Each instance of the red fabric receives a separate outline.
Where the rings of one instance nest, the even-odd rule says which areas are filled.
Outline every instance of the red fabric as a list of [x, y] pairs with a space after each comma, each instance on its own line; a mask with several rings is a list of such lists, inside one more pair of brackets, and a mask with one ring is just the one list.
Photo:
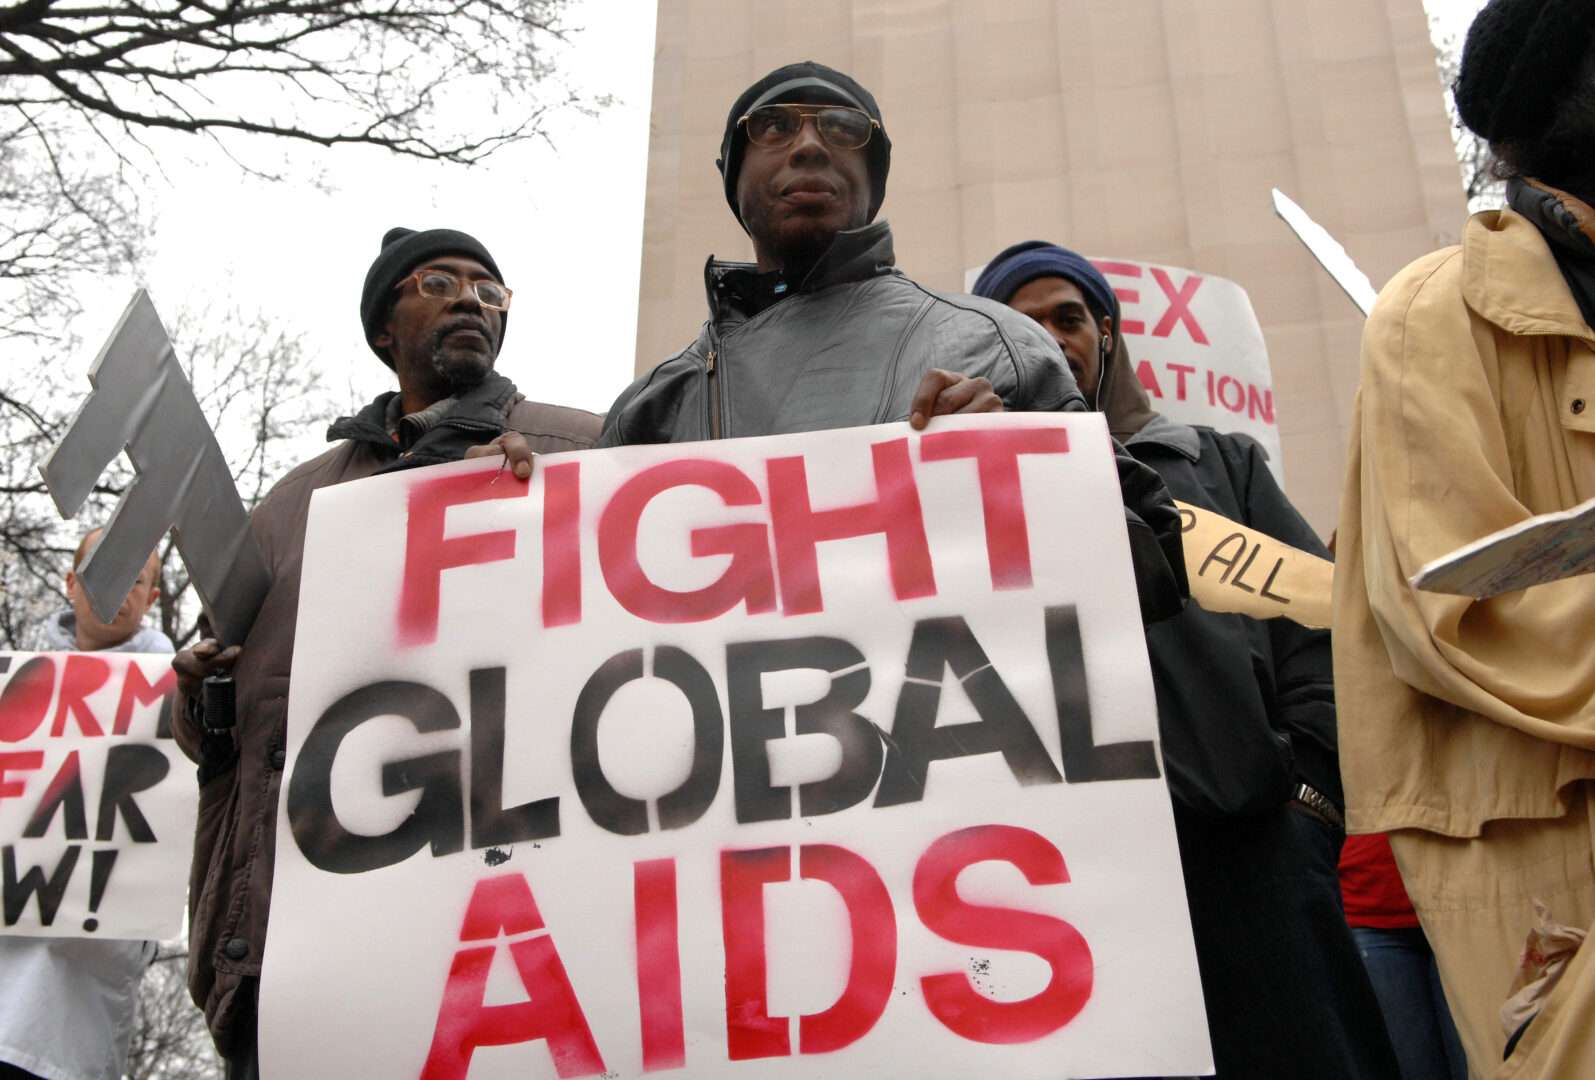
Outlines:
[[1418, 927], [1419, 922], [1403, 884], [1386, 834], [1348, 836], [1342, 850], [1339, 865], [1339, 877], [1347, 922], [1353, 926], [1380, 928]]

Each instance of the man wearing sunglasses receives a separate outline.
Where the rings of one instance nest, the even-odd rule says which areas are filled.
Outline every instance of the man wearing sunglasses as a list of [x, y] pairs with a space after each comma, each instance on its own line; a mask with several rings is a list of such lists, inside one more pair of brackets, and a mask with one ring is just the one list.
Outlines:
[[[921, 429], [933, 415], [964, 412], [1084, 410], [1086, 406], [1056, 344], [1033, 323], [1000, 304], [964, 296], [943, 296], [920, 286], [895, 268], [890, 225], [876, 217], [885, 195], [892, 146], [873, 96], [848, 75], [807, 61], [778, 68], [746, 90], [730, 109], [718, 162], [728, 204], [753, 241], [755, 264], [709, 260], [704, 274], [710, 315], [694, 343], [622, 392], [606, 418], [601, 446], [801, 432], [904, 420]], [[1186, 588], [1175, 511], [1157, 474], [1121, 453], [1119, 464], [1143, 614], [1151, 620], [1179, 611]]]
[[[599, 435], [599, 417], [585, 411], [527, 401], [494, 367], [504, 335], [512, 295], [488, 250], [475, 238], [452, 229], [388, 231], [364, 281], [359, 312], [369, 347], [397, 375], [398, 389], [384, 393], [355, 415], [337, 420], [327, 434], [338, 445], [285, 476], [252, 513], [251, 526], [274, 580], [246, 642], [223, 649], [207, 638], [174, 659], [180, 685], [173, 731], [186, 752], [199, 763], [200, 801], [190, 899], [190, 992], [203, 1011], [231, 1078], [256, 1078], [256, 1000], [271, 888], [276, 810], [305, 524], [311, 492], [322, 487], [389, 471], [476, 456], [507, 433], [537, 453], [589, 448]], [[203, 677], [230, 670], [236, 680], [236, 723], [220, 727], [194, 707]]]

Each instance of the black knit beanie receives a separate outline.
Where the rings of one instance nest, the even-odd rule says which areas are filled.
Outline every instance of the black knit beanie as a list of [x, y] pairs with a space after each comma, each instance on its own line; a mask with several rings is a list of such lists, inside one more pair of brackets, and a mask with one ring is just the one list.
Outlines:
[[777, 68], [752, 85], [737, 98], [729, 113], [716, 166], [722, 174], [727, 201], [738, 221], [742, 221], [736, 195], [737, 180], [747, 143], [745, 131], [737, 121], [752, 109], [766, 104], [827, 99], [862, 110], [881, 125], [872, 135], [866, 148], [872, 192], [868, 216], [872, 221], [884, 200], [891, 148], [879, 108], [873, 96], [850, 76], [813, 61], [804, 61]]
[[[473, 237], [463, 232], [449, 229], [433, 229], [419, 232], [397, 226], [384, 233], [379, 253], [367, 272], [361, 294], [360, 317], [368, 345], [391, 369], [393, 360], [371, 342], [382, 331], [393, 297], [394, 287], [418, 266], [432, 259], [448, 255], [468, 257], [480, 263], [502, 283], [502, 275], [488, 250]], [[501, 313], [503, 323], [507, 326], [508, 311]]]
[[1587, 52], [1595, 45], [1595, 0], [1492, 0], [1478, 13], [1467, 35], [1458, 78], [1453, 88], [1459, 115], [1466, 126], [1488, 142], [1533, 138], [1543, 133], [1553, 121], [1557, 105], [1577, 75]]

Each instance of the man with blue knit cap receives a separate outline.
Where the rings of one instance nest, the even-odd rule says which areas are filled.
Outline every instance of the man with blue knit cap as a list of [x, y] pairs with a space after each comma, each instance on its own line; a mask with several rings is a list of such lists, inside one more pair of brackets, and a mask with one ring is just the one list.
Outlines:
[[[755, 263], [708, 260], [704, 272], [709, 316], [695, 340], [621, 393], [606, 417], [601, 446], [781, 434], [906, 420], [920, 429], [935, 415], [963, 412], [1083, 410], [1085, 403], [1055, 344], [1040, 329], [997, 303], [931, 292], [895, 268], [890, 225], [876, 217], [885, 198], [892, 145], [875, 98], [850, 76], [821, 64], [804, 61], [775, 69], [740, 94], [728, 113], [718, 164], [728, 205], [752, 241]], [[1143, 616], [1152, 621], [1179, 610], [1186, 590], [1176, 514], [1156, 474], [1121, 453], [1119, 471]]]
[[[338, 419], [327, 432], [333, 448], [285, 475], [251, 514], [251, 529], [271, 571], [272, 584], [246, 641], [223, 650], [209, 638], [175, 657], [180, 689], [173, 724], [176, 741], [199, 765], [200, 798], [190, 899], [189, 987], [226, 1062], [229, 1080], [258, 1078], [255, 1009], [272, 884], [274, 841], [305, 526], [311, 496], [316, 489], [377, 474], [497, 452], [506, 440], [547, 453], [590, 447], [598, 435], [599, 417], [585, 411], [529, 401], [495, 367], [507, 324], [511, 293], [486, 245], [460, 230], [387, 231], [365, 278], [358, 309], [367, 345], [397, 376], [398, 388], [380, 395], [356, 415]], [[205, 675], [230, 670], [236, 680], [237, 720], [232, 727], [211, 728], [190, 707]], [[529, 476], [529, 461], [516, 469]]]
[[[1219, 1077], [1374, 1078], [1400, 1075], [1373, 992], [1340, 907], [1336, 865], [1343, 833], [1329, 633], [1279, 619], [1264, 621], [1190, 607], [1147, 629], [1147, 643], [1203, 991]], [[1274, 482], [1259, 444], [1245, 436], [1175, 423], [1153, 411], [1123, 342], [1118, 297], [1086, 257], [1049, 243], [1031, 240], [1005, 249], [990, 262], [974, 285], [975, 294], [1004, 303], [1032, 319], [1057, 342], [1084, 395], [1130, 454], [1158, 472], [1176, 498], [1237, 520], [1293, 546], [1328, 556], [1321, 542]]]

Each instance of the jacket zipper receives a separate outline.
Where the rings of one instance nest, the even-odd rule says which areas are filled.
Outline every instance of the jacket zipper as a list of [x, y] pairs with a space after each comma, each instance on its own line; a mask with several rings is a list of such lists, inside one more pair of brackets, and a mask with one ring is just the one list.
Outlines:
[[721, 439], [720, 400], [719, 380], [716, 376], [716, 351], [711, 347], [706, 356], [706, 367], [709, 395], [709, 426], [711, 439]]
[[437, 422], [436, 427], [446, 427], [469, 432], [494, 433], [500, 433], [507, 429], [502, 426], [492, 424], [488, 422], [449, 417], [445, 417]]

